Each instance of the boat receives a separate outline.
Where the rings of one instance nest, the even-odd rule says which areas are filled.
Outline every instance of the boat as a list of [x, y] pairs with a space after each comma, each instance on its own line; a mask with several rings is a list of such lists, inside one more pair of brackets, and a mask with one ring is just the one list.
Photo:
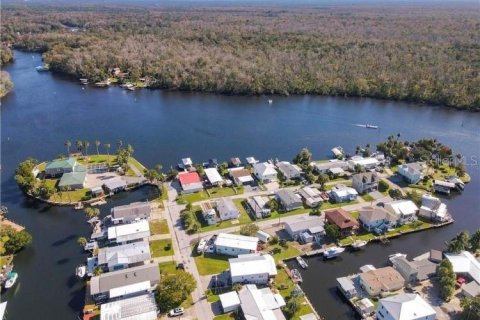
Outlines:
[[307, 269], [308, 267], [308, 265], [306, 261], [300, 256], [296, 257], [296, 259], [298, 263], [303, 269]]
[[9, 272], [8, 272], [6, 276], [6, 280], [4, 284], [4, 288], [6, 289], [10, 288], [15, 284], [18, 277], [18, 273], [11, 271]]
[[4, 301], [0, 303], [0, 320], [3, 320], [4, 318], [6, 313], [7, 301]]
[[352, 248], [355, 249], [360, 249], [364, 247], [367, 243], [367, 241], [361, 240], [355, 240], [352, 244]]
[[82, 202], [78, 202], [74, 207], [75, 210], [80, 210], [84, 208], [84, 206]]
[[77, 265], [76, 272], [76, 276], [81, 279], [85, 277], [86, 273], [86, 266], [84, 265], [79, 265], [78, 267]]
[[369, 129], [378, 129], [379, 127], [375, 125], [370, 124], [366, 124], [365, 127]]
[[406, 254], [398, 253], [394, 253], [396, 254], [392, 254], [388, 256], [388, 259], [390, 263], [393, 263], [393, 260], [396, 258], [402, 257], [405, 258], [408, 256]]
[[36, 71], [40, 72], [44, 72], [49, 70], [49, 67], [46, 65], [42, 65], [44, 66], [38, 66], [34, 69], [36, 69]]
[[84, 78], [79, 79], [80, 82], [85, 85], [86, 84], [88, 84], [88, 79]]
[[293, 281], [297, 283], [301, 283], [303, 280], [301, 275], [298, 269], [292, 269], [290, 272], [291, 277]]
[[338, 256], [345, 251], [345, 248], [337, 247], [333, 246], [335, 247], [328, 248], [325, 252], [324, 250], [323, 256], [327, 259], [329, 259], [334, 258]]
[[272, 104], [273, 102], [272, 98], [271, 100], [270, 98], [268, 101], [269, 104]]

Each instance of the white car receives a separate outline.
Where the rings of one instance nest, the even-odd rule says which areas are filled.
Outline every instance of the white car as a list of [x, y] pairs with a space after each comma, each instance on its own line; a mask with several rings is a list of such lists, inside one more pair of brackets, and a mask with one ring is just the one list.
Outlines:
[[167, 314], [171, 317], [174, 317], [179, 316], [184, 314], [184, 308], [180, 307], [178, 308], [173, 309]]

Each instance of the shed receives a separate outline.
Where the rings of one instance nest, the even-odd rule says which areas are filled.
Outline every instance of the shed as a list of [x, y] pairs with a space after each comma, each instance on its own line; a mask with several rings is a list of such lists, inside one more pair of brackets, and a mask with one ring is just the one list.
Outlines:
[[267, 233], [263, 231], [259, 230], [260, 231], [257, 231], [256, 235], [259, 240], [260, 241], [266, 243], [270, 240], [270, 235]]
[[236, 291], [233, 291], [219, 295], [219, 297], [222, 307], [224, 313], [232, 312], [240, 307], [240, 301], [238, 295]]

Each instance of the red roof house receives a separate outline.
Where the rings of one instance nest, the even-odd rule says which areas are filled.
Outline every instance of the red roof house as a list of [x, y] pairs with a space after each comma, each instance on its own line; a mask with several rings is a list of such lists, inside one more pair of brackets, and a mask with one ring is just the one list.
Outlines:
[[359, 222], [354, 218], [348, 212], [341, 208], [330, 210], [325, 212], [325, 216], [327, 223], [329, 223], [337, 225], [344, 236], [352, 234], [359, 226]]
[[203, 190], [203, 185], [200, 177], [197, 172], [193, 171], [194, 172], [183, 172], [179, 173], [177, 177], [180, 183], [182, 189], [182, 193], [191, 193], [198, 192], [202, 190]]

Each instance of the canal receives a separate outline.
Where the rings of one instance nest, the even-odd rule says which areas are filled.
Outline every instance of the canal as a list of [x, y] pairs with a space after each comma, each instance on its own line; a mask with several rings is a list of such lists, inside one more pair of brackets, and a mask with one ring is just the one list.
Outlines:
[[[77, 238], [87, 234], [89, 230], [83, 214], [69, 208], [51, 207], [26, 199], [15, 184], [13, 171], [19, 162], [30, 156], [45, 161], [65, 152], [64, 140], [97, 140], [114, 145], [120, 140], [133, 146], [137, 160], [151, 167], [161, 162], [166, 170], [176, 164], [180, 158], [189, 156], [198, 163], [214, 157], [224, 161], [235, 155], [244, 158], [251, 155], [263, 160], [274, 158], [289, 160], [303, 147], [308, 147], [316, 158], [326, 158], [333, 146], [340, 145], [352, 153], [357, 145], [376, 144], [390, 135], [400, 133], [403, 138], [410, 140], [426, 137], [436, 138], [466, 156], [467, 168], [473, 180], [461, 196], [445, 200], [457, 222], [447, 227], [411, 235], [391, 241], [389, 245], [371, 245], [363, 252], [342, 255], [339, 259], [327, 262], [314, 257], [309, 261], [310, 267], [304, 274], [304, 289], [320, 314], [329, 319], [347, 319], [353, 316], [348, 305], [342, 302], [335, 289], [335, 277], [357, 272], [359, 266], [367, 264], [382, 265], [391, 252], [406, 252], [411, 258], [431, 248], [441, 248], [444, 242], [461, 230], [473, 230], [480, 226], [480, 173], [477, 161], [480, 157], [480, 113], [462, 112], [444, 108], [380, 100], [309, 96], [274, 97], [270, 106], [266, 97], [223, 96], [153, 90], [124, 91], [116, 87], [102, 89], [89, 87], [50, 73], [37, 73], [34, 68], [41, 63], [40, 55], [15, 51], [15, 63], [6, 66], [15, 84], [14, 91], [2, 100], [1, 113], [1, 202], [9, 208], [9, 218], [27, 227], [34, 239], [34, 243], [15, 258], [15, 266], [20, 275], [17, 287], [1, 298], [8, 300], [8, 320], [39, 319], [76, 319], [82, 306], [84, 292], [81, 284], [73, 277], [74, 269], [85, 257], [76, 243]], [[104, 215], [111, 206], [149, 198], [153, 196], [151, 189], [145, 188], [111, 200], [101, 211]], [[379, 125], [381, 130], [368, 130], [359, 126], [366, 123]]]

